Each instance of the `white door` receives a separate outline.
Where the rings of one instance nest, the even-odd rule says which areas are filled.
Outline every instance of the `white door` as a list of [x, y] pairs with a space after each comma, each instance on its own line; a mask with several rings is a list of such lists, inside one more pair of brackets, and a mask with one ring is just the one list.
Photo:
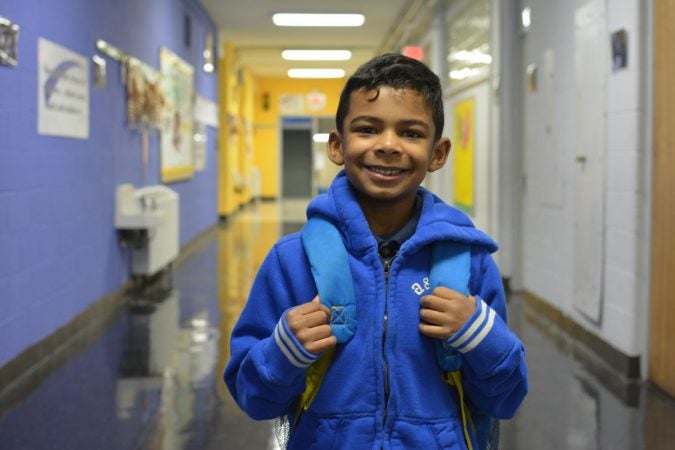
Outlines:
[[574, 306], [595, 323], [601, 322], [604, 246], [604, 204], [605, 130], [604, 124], [606, 67], [609, 63], [609, 46], [606, 33], [604, 0], [593, 0], [575, 11], [575, 61], [576, 117], [574, 180], [574, 244], [573, 252]]

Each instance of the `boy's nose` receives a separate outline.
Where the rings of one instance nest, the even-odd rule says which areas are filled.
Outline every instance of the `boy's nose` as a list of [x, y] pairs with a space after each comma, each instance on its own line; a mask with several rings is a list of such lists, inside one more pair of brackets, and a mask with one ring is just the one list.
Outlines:
[[396, 132], [392, 130], [381, 133], [381, 138], [378, 150], [389, 153], [399, 152], [401, 151], [400, 144], [400, 138]]

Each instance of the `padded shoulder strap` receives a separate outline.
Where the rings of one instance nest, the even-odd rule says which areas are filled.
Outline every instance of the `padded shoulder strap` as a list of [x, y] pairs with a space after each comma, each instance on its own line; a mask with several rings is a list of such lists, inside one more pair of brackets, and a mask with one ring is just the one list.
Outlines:
[[302, 243], [309, 260], [313, 276], [316, 283], [321, 303], [327, 306], [331, 311], [331, 326], [338, 343], [348, 342], [353, 336], [356, 330], [356, 310], [354, 288], [349, 263], [348, 255], [339, 231], [334, 224], [323, 218], [315, 216], [309, 219], [301, 231]]
[[[450, 288], [468, 296], [468, 285], [470, 274], [470, 245], [448, 241], [441, 241], [433, 244], [430, 277], [431, 291], [438, 286]], [[461, 358], [456, 350], [441, 341], [436, 341], [436, 355], [437, 363], [444, 372], [453, 372], [461, 369]]]

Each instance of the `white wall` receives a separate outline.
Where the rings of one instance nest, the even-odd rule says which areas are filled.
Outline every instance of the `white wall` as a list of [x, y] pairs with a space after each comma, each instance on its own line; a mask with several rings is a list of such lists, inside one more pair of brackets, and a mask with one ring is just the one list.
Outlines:
[[[604, 212], [604, 247], [601, 318], [598, 324], [589, 321], [573, 307], [574, 193], [575, 156], [584, 149], [575, 148], [576, 130], [575, 113], [575, 42], [574, 23], [575, 11], [586, 1], [552, 2], [545, 0], [531, 0], [526, 3], [532, 8], [532, 27], [523, 39], [523, 68], [534, 62], [539, 68], [539, 86], [536, 93], [524, 93], [523, 145], [526, 186], [523, 201], [523, 287], [540, 297], [627, 355], [639, 355], [644, 347], [643, 316], [646, 310], [646, 253], [648, 246], [647, 185], [647, 132], [645, 120], [647, 74], [645, 68], [646, 29], [641, 25], [645, 12], [639, 0], [605, 0], [605, 11], [607, 58], [603, 62], [606, 78], [604, 123], [596, 123], [598, 133], [605, 133]], [[610, 33], [622, 28], [628, 32], [628, 68], [612, 73], [610, 57]], [[553, 58], [553, 79], [547, 79], [545, 69]]]

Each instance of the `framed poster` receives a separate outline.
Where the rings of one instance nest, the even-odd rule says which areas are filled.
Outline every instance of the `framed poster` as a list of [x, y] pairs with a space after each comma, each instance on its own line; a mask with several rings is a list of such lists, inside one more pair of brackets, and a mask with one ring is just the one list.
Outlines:
[[161, 176], [162, 182], [174, 182], [192, 177], [194, 172], [193, 137], [193, 95], [193, 77], [194, 71], [193, 67], [169, 50], [162, 47], [160, 54], [160, 68], [162, 88], [165, 98], [165, 104], [161, 130]]

